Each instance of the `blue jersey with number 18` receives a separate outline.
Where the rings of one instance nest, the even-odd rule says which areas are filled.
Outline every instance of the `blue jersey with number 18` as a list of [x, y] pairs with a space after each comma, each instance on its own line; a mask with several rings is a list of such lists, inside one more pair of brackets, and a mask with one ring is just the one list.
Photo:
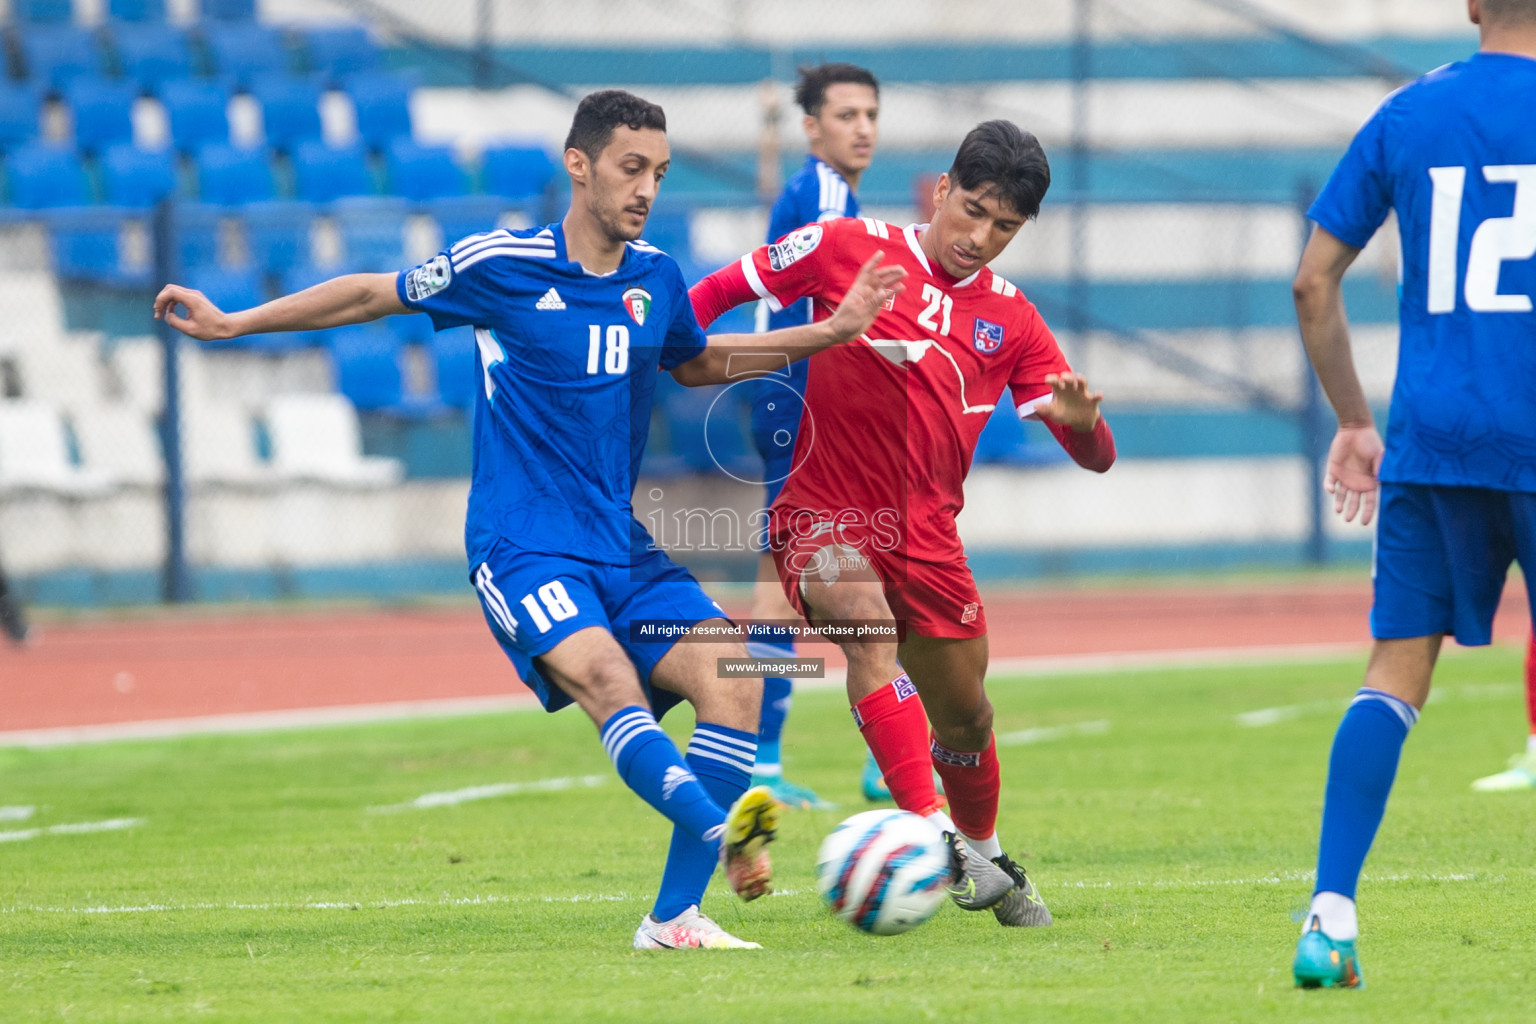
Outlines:
[[1363, 247], [1391, 210], [1396, 211], [1402, 243], [1399, 357], [1381, 478], [1389, 482], [1469, 486], [1514, 491], [1536, 491], [1536, 173], [1536, 59], [1482, 51], [1466, 61], [1442, 67], [1389, 96], [1359, 133], [1309, 213], [1315, 222], [1348, 245]]
[[501, 230], [465, 238], [424, 265], [399, 273], [396, 290], [406, 307], [429, 314], [438, 330], [469, 324], [475, 328], [479, 382], [475, 401], [473, 477], [466, 521], [466, 543], [471, 565], [480, 563], [499, 540], [516, 549], [624, 566], [650, 545], [645, 529], [633, 518], [631, 495], [648, 431], [658, 371], [670, 369], [700, 354], [707, 342], [695, 319], [680, 270], [672, 258], [643, 242], [629, 242], [617, 271], [597, 277], [569, 259], [559, 223], [522, 231]]

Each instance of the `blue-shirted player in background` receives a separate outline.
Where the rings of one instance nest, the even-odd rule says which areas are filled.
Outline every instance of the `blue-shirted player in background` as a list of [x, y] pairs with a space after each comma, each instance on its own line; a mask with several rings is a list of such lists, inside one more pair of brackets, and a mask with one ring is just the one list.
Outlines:
[[[1358, 987], [1356, 885], [1382, 817], [1405, 740], [1428, 696], [1433, 668], [1445, 633], [1465, 645], [1487, 644], [1508, 567], [1518, 559], [1528, 581], [1536, 577], [1536, 127], [1536, 0], [1467, 0], [1471, 20], [1481, 26], [1481, 50], [1468, 60], [1438, 69], [1390, 96], [1364, 125], [1309, 214], [1318, 225], [1306, 247], [1294, 286], [1300, 326], [1311, 361], [1339, 419], [1339, 429], [1329, 452], [1326, 484], [1344, 518], [1371, 521], [1380, 491], [1371, 628], [1375, 641], [1364, 682], [1337, 730], [1329, 765], [1314, 896], [1293, 963], [1298, 985]], [[1392, 210], [1403, 239], [1399, 361], [1384, 446], [1353, 366], [1341, 290], [1342, 274]]]
[[[656, 105], [617, 90], [589, 94], [578, 107], [563, 155], [573, 199], [563, 221], [527, 231], [494, 231], [464, 239], [422, 266], [396, 274], [346, 275], [244, 312], [225, 314], [197, 292], [169, 284], [156, 299], [156, 316], [199, 340], [361, 323], [391, 314], [426, 311], [438, 329], [472, 324], [478, 343], [474, 468], [465, 530], [471, 577], [493, 634], [548, 711], [576, 702], [597, 724], [605, 750], [627, 785], [675, 825], [657, 902], [635, 933], [635, 948], [751, 948], [698, 911], [717, 862], [738, 895], [751, 900], [769, 890], [766, 844], [772, 838], [777, 806], [765, 788], [749, 789], [762, 691], [756, 681], [720, 679], [716, 659], [748, 656], [741, 643], [648, 641], [630, 630], [643, 619], [684, 630], [725, 626], [721, 611], [687, 572], [655, 547], [632, 513], [631, 495], [646, 438], [658, 368], [690, 386], [720, 383], [772, 369], [863, 333], [883, 303], [900, 291], [901, 270], [871, 262], [831, 320], [775, 333], [705, 337], [695, 320], [681, 273], [672, 258], [638, 240], [670, 160], [663, 111]], [[685, 757], [656, 723], [659, 716], [683, 699], [693, 704], [698, 722]]]
[[[808, 223], [859, 215], [856, 187], [869, 166], [878, 137], [879, 91], [877, 78], [866, 69], [847, 63], [829, 63], [800, 69], [795, 93], [810, 151], [802, 168], [791, 177], [772, 207], [766, 241], [772, 243]], [[807, 363], [802, 361], [750, 385], [752, 437], [765, 466], [766, 506], [772, 504], [790, 473], [800, 424]], [[766, 785], [783, 805], [794, 807], [826, 806], [813, 791], [784, 778], [780, 739], [793, 697], [789, 678], [767, 677], [765, 683], [754, 784]], [[754, 620], [791, 623], [800, 619], [783, 594], [770, 554], [761, 555], [752, 613]], [[792, 658], [796, 650], [790, 629], [770, 626], [757, 630], [749, 649], [758, 658]], [[759, 330], [775, 330], [812, 323], [811, 299], [772, 314], [762, 302], [758, 305]], [[867, 758], [862, 785], [868, 799], [890, 798], [872, 754]]]

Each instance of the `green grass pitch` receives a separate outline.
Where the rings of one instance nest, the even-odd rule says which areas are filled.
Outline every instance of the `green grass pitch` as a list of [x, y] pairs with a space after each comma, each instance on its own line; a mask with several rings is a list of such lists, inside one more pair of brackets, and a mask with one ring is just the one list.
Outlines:
[[[1408, 742], [1395, 794], [1361, 891], [1364, 992], [1296, 992], [1288, 965], [1307, 898], [1328, 748], [1341, 706], [1359, 681], [1360, 663], [1191, 668], [996, 680], [997, 730], [1038, 741], [1005, 748], [1001, 836], [1024, 860], [1058, 919], [1052, 930], [1004, 931], [990, 917], [945, 906], [931, 923], [900, 938], [869, 938], [829, 918], [813, 890], [814, 849], [838, 819], [863, 808], [854, 788], [862, 754], [841, 695], [826, 690], [800, 694], [790, 726], [792, 776], [842, 804], [837, 812], [790, 812], [774, 851], [780, 895], [742, 906], [716, 881], [705, 906], [727, 929], [765, 944], [762, 952], [635, 953], [628, 944], [658, 877], [668, 829], [614, 778], [589, 723], [574, 710], [281, 733], [0, 753], [0, 805], [37, 807], [29, 820], [0, 821], [3, 834], [129, 816], [138, 827], [94, 834], [47, 833], [0, 842], [0, 1021], [36, 1021], [979, 1021], [1529, 1020], [1535, 989], [1536, 794], [1472, 795], [1467, 785], [1518, 748], [1524, 725], [1517, 653], [1492, 650], [1447, 656], [1439, 670], [1439, 694]], [[368, 810], [470, 785], [601, 775], [600, 784], [384, 814]], [[1277, 705], [1294, 708], [1265, 727], [1240, 727], [1235, 715]], [[1050, 728], [1108, 721], [1107, 731]]]

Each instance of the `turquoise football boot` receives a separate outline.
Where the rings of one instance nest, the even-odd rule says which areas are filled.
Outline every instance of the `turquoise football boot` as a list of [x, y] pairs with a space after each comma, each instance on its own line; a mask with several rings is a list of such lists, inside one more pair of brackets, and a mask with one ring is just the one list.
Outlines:
[[1293, 965], [1293, 972], [1296, 986], [1303, 988], [1364, 988], [1354, 940], [1336, 940], [1329, 937], [1321, 930], [1320, 921], [1314, 916], [1310, 929], [1303, 934], [1298, 944]]

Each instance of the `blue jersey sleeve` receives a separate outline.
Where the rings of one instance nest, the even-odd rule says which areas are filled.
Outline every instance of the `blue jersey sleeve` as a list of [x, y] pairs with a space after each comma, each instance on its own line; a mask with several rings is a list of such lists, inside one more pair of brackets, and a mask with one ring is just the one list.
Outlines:
[[460, 270], [454, 270], [451, 250], [446, 250], [420, 266], [402, 271], [397, 275], [396, 286], [399, 299], [408, 309], [429, 314], [436, 330], [489, 322], [497, 308], [496, 295], [474, 263]]
[[675, 263], [671, 263], [671, 273], [675, 280], [674, 293], [672, 297], [673, 316], [666, 334], [659, 363], [662, 371], [669, 371], [699, 355], [707, 345], [707, 337], [697, 321], [682, 274]]
[[1362, 249], [1384, 221], [1391, 207], [1392, 195], [1386, 158], [1385, 131], [1391, 100], [1381, 106], [1355, 137], [1349, 148], [1308, 212], [1309, 218], [1348, 245]]

